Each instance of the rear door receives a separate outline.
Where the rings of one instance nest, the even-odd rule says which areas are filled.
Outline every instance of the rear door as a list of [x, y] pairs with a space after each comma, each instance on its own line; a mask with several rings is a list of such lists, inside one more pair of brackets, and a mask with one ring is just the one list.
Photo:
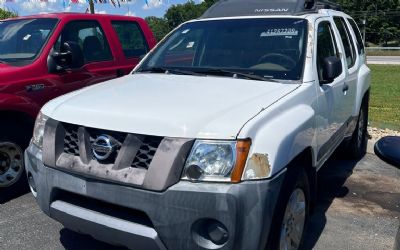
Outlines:
[[111, 20], [111, 25], [116, 35], [119, 42], [115, 46], [119, 48], [118, 51], [122, 51], [121, 59], [123, 63], [122, 62], [121, 69], [124, 74], [129, 74], [132, 70], [147, 53], [149, 50], [150, 46], [147, 41], [143, 32], [140, 25], [136, 21], [132, 20]]
[[344, 53], [343, 55], [346, 61], [345, 66], [347, 69], [346, 79], [345, 82], [345, 86], [348, 90], [344, 92], [344, 99], [343, 97], [344, 106], [343, 115], [345, 116], [346, 120], [351, 121], [356, 100], [357, 84], [359, 65], [360, 58], [357, 52], [355, 40], [350, 32], [350, 28], [344, 18], [336, 15], [333, 19], [334, 19], [335, 24], [344, 49]]

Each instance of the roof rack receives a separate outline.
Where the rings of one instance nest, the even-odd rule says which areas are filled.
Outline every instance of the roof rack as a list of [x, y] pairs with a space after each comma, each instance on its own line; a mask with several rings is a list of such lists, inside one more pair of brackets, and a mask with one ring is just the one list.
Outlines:
[[329, 1], [307, 0], [219, 0], [206, 11], [199, 19], [223, 17], [244, 16], [257, 16], [280, 15], [300, 15], [318, 12], [319, 9], [327, 9], [342, 10], [338, 4]]

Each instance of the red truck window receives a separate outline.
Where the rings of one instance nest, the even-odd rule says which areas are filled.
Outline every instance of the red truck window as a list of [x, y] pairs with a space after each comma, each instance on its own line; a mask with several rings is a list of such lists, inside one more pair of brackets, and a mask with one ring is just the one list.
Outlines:
[[145, 55], [148, 51], [148, 45], [141, 30], [139, 26], [136, 22], [128, 21], [111, 21], [112, 25], [118, 36], [120, 42], [122, 46], [124, 54], [127, 58], [138, 57]]
[[94, 62], [105, 61], [109, 61], [113, 59], [109, 45], [102, 29], [97, 21], [91, 21], [83, 20], [81, 21], [73, 21], [67, 24], [66, 25], [63, 30], [55, 45], [55, 50], [60, 51], [60, 45], [65, 42], [70, 41], [75, 42], [79, 44], [83, 52], [85, 63]]

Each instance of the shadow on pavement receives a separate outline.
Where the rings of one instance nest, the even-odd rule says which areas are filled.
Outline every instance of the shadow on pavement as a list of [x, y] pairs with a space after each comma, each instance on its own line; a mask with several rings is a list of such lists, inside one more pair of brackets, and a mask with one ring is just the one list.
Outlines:
[[120, 247], [115, 246], [104, 243], [93, 238], [91, 236], [85, 235], [80, 234], [65, 228], [63, 228], [60, 232], [60, 241], [66, 250], [81, 250], [79, 249], [85, 250], [89, 249], [104, 250], [126, 250], [126, 248]]
[[344, 198], [349, 192], [349, 188], [344, 185], [347, 179], [351, 176], [358, 161], [344, 159], [336, 152], [323, 166], [318, 173], [318, 188], [317, 203], [312, 215], [311, 215], [305, 237], [304, 249], [313, 249], [324, 229], [327, 221], [326, 217], [326, 213], [335, 198]]
[[21, 185], [19, 185], [3, 189], [0, 189], [0, 204], [4, 204], [10, 201], [28, 193], [29, 192], [30, 192], [27, 182], [23, 182], [25, 183], [17, 183]]

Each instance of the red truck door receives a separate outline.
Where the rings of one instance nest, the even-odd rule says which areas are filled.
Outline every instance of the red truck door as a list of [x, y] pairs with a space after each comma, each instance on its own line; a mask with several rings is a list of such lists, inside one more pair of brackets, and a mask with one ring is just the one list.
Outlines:
[[78, 43], [82, 50], [84, 59], [84, 64], [83, 68], [70, 70], [54, 74], [50, 74], [49, 78], [53, 83], [58, 85], [62, 94], [96, 83], [115, 78], [122, 75], [123, 71], [120, 61], [111, 48], [110, 43], [110, 39], [106, 34], [100, 23], [96, 20], [75, 20], [69, 22], [64, 26], [52, 49], [58, 52], [61, 50], [61, 45], [66, 42], [73, 42]]

